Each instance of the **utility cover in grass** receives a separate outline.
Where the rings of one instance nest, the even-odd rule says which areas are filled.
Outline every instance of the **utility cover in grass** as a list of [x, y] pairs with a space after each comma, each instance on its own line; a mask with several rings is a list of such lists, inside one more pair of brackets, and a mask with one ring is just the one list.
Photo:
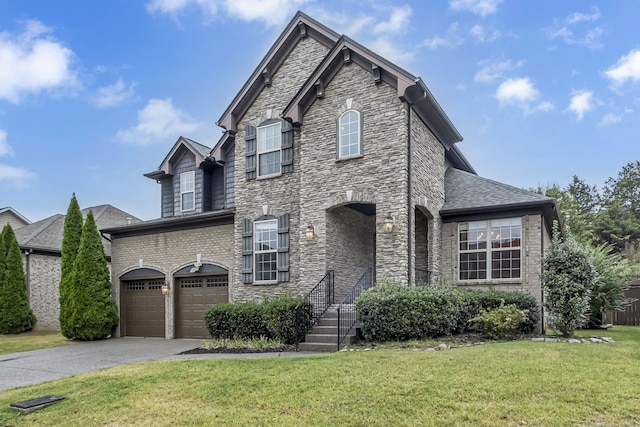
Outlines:
[[28, 414], [29, 413], [53, 404], [65, 399], [65, 397], [56, 395], [48, 395], [37, 398], [9, 404], [10, 408], [17, 410], [24, 414]]

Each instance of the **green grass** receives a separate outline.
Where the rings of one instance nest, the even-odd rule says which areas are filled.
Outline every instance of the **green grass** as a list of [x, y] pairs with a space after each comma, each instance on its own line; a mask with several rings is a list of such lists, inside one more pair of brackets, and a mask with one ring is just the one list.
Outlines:
[[[295, 426], [300, 425], [339, 426], [466, 426], [623, 426], [640, 425], [640, 327], [617, 327], [601, 334], [614, 338], [614, 344], [541, 343], [528, 341], [488, 344], [442, 351], [392, 350], [349, 351], [314, 357], [241, 360], [184, 360], [134, 364], [0, 393], [0, 425], [150, 425]], [[28, 415], [21, 415], [7, 408], [9, 403], [46, 394], [58, 394], [68, 397], [65, 401]]]
[[6, 354], [41, 349], [55, 347], [63, 345], [72, 344], [73, 342], [68, 340], [58, 331], [32, 331], [14, 335], [0, 335], [0, 354]]

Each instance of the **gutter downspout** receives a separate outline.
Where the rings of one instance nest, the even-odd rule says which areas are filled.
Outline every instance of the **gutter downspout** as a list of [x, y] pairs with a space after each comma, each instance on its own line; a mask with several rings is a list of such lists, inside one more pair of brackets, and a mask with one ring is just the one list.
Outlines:
[[407, 203], [408, 212], [407, 225], [407, 242], [408, 264], [408, 285], [411, 285], [412, 281], [412, 238], [412, 217], [413, 213], [412, 204], [412, 121], [413, 105], [409, 102], [407, 102], [409, 107], [408, 112], [408, 180]]
[[25, 268], [27, 288], [27, 295], [29, 299], [30, 297], [30, 290], [31, 286], [30, 279], [30, 255], [33, 251], [31, 249], [27, 250], [26, 249], [24, 250], [25, 262], [26, 268]]
[[540, 263], [541, 271], [540, 269], [541, 283], [541, 331], [543, 335], [547, 332], [545, 330], [544, 307], [544, 281], [543, 277], [544, 261], [544, 243], [545, 223], [544, 216], [545, 215], [541, 214], [541, 258]]

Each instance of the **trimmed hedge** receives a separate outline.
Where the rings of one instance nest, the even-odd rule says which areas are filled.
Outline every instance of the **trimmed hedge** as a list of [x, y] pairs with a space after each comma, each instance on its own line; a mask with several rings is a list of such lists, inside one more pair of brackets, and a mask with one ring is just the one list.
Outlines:
[[402, 340], [429, 338], [460, 333], [475, 327], [467, 321], [478, 316], [483, 308], [487, 311], [500, 307], [503, 300], [505, 305], [513, 304], [520, 309], [529, 311], [529, 316], [526, 322], [521, 325], [520, 331], [527, 333], [534, 331], [538, 323], [539, 315], [539, 307], [533, 296], [518, 292], [469, 290], [444, 287], [411, 287], [388, 284], [377, 286], [362, 294], [356, 301], [356, 307], [361, 324], [363, 336], [366, 340], [379, 341]]
[[[305, 335], [296, 338], [296, 307], [300, 304], [301, 299], [283, 295], [267, 300], [261, 304], [248, 302], [235, 304], [231, 303], [217, 304], [210, 307], [204, 314], [205, 324], [212, 337], [216, 339], [247, 339], [264, 337], [279, 340], [285, 344], [295, 344]], [[299, 314], [302, 325], [308, 323], [312, 315], [312, 307], [310, 303], [304, 303]]]

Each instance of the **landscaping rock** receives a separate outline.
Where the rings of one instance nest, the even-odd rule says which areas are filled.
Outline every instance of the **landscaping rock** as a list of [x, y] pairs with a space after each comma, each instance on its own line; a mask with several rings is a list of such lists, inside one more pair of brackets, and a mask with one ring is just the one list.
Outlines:
[[558, 342], [558, 339], [556, 338], [545, 338], [544, 341], [547, 342]]
[[602, 340], [607, 343], [614, 343], [614, 340], [612, 338], [608, 337], [601, 337]]
[[590, 340], [592, 343], [600, 343], [604, 342], [603, 340], [596, 337], [591, 337]]
[[537, 342], [544, 342], [545, 340], [545, 338], [539, 337], [538, 337], [531, 338], [532, 341]]
[[578, 344], [582, 343], [582, 341], [578, 339], [570, 339], [567, 341], [571, 344]]
[[448, 345], [443, 343], [441, 344], [435, 349], [440, 350], [446, 350], [450, 347], [446, 346]]

